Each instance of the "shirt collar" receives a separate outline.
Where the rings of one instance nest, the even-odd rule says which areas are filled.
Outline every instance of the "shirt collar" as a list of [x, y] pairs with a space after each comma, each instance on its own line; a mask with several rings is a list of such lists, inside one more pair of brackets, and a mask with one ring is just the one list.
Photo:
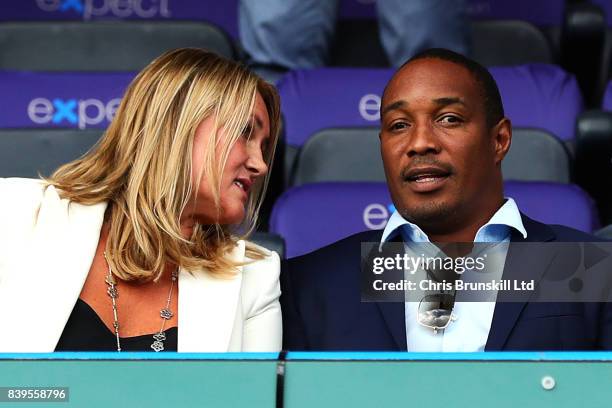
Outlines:
[[[525, 239], [527, 236], [527, 232], [523, 224], [520, 212], [515, 201], [511, 198], [507, 198], [505, 202], [496, 212], [487, 223], [482, 226], [478, 231], [476, 235], [475, 241], [482, 242], [500, 241], [504, 240], [504, 235], [508, 235], [508, 229], [512, 228], [518, 231]], [[412, 223], [402, 217], [396, 209], [389, 219], [381, 237], [381, 242], [385, 242], [396, 236], [400, 232], [405, 241], [420, 242], [429, 242], [429, 238], [418, 225]], [[493, 226], [504, 226], [502, 234]]]

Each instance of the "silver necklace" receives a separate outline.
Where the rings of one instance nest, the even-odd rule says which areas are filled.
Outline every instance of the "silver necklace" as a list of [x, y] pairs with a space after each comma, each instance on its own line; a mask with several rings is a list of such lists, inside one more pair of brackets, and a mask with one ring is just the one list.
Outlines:
[[[165, 327], [166, 322], [174, 316], [174, 313], [171, 311], [170, 306], [174, 285], [178, 278], [178, 268], [172, 272], [171, 279], [171, 284], [166, 302], [165, 307], [160, 310], [160, 316], [162, 321], [160, 330], [152, 336], [154, 340], [150, 347], [156, 352], [164, 351], [164, 341], [166, 340]], [[111, 299], [113, 314], [113, 326], [116, 339], [117, 351], [121, 352], [121, 347], [119, 330], [118, 313], [117, 304], [116, 300], [119, 295], [116, 281], [114, 277], [109, 263], [107, 257], [106, 252], [103, 253], [108, 266], [108, 272], [105, 281], [108, 286], [107, 293]]]

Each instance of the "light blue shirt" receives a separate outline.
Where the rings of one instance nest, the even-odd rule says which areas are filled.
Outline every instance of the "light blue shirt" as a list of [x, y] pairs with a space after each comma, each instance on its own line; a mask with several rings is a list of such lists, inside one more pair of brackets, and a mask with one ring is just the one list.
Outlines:
[[[495, 306], [495, 302], [462, 302], [458, 300], [454, 304], [453, 313], [457, 318], [445, 329], [436, 333], [431, 329], [423, 326], [417, 322], [418, 302], [405, 302], [405, 308], [407, 351], [419, 352], [464, 352], [483, 351], [490, 331]], [[511, 198], [507, 198], [505, 202], [485, 225], [481, 227], [476, 234], [474, 242], [492, 243], [494, 242], [509, 243], [512, 229], [516, 230], [526, 239], [527, 233], [522, 222], [521, 216], [515, 201]], [[407, 221], [396, 210], [391, 216], [382, 234], [381, 242], [385, 242], [400, 232], [405, 243], [430, 242], [429, 237], [416, 225]], [[507, 244], [497, 253], [499, 265], [504, 265], [507, 251]], [[494, 268], [500, 276], [491, 276], [491, 279], [500, 279], [504, 268]]]

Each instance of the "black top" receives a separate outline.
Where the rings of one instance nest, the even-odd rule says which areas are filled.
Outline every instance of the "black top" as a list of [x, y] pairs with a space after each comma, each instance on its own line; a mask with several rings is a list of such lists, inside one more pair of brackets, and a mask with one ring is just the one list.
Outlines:
[[[67, 323], [56, 347], [55, 351], [117, 351], [116, 338], [115, 334], [109, 329], [95, 312], [85, 301], [78, 299], [69, 318]], [[154, 340], [153, 333], [144, 335], [131, 337], [121, 337], [120, 340], [122, 351], [153, 351], [150, 347]], [[178, 327], [173, 327], [165, 331], [166, 339], [164, 342], [164, 351], [177, 351], [177, 347]]]

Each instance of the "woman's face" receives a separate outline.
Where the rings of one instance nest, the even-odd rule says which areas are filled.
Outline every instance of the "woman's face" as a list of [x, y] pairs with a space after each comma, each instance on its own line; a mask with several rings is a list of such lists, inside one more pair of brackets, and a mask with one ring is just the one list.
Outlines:
[[[248, 125], [243, 134], [235, 143], [230, 150], [222, 177], [220, 191], [220, 213], [216, 211], [212, 192], [213, 187], [203, 174], [200, 185], [194, 187], [195, 200], [191, 201], [185, 211], [192, 218], [203, 224], [238, 224], [245, 218], [245, 209], [251, 189], [257, 179], [265, 176], [268, 170], [262, 153], [267, 150], [270, 137], [270, 127], [268, 111], [261, 95], [257, 92], [254, 108]], [[211, 116], [200, 123], [195, 132], [192, 154], [192, 180], [197, 180], [198, 176], [202, 170], [206, 149], [210, 148], [209, 143], [214, 124], [214, 117]], [[220, 160], [221, 151], [218, 147], [216, 154], [217, 159]], [[225, 136], [221, 128], [219, 137], [222, 141]]]

